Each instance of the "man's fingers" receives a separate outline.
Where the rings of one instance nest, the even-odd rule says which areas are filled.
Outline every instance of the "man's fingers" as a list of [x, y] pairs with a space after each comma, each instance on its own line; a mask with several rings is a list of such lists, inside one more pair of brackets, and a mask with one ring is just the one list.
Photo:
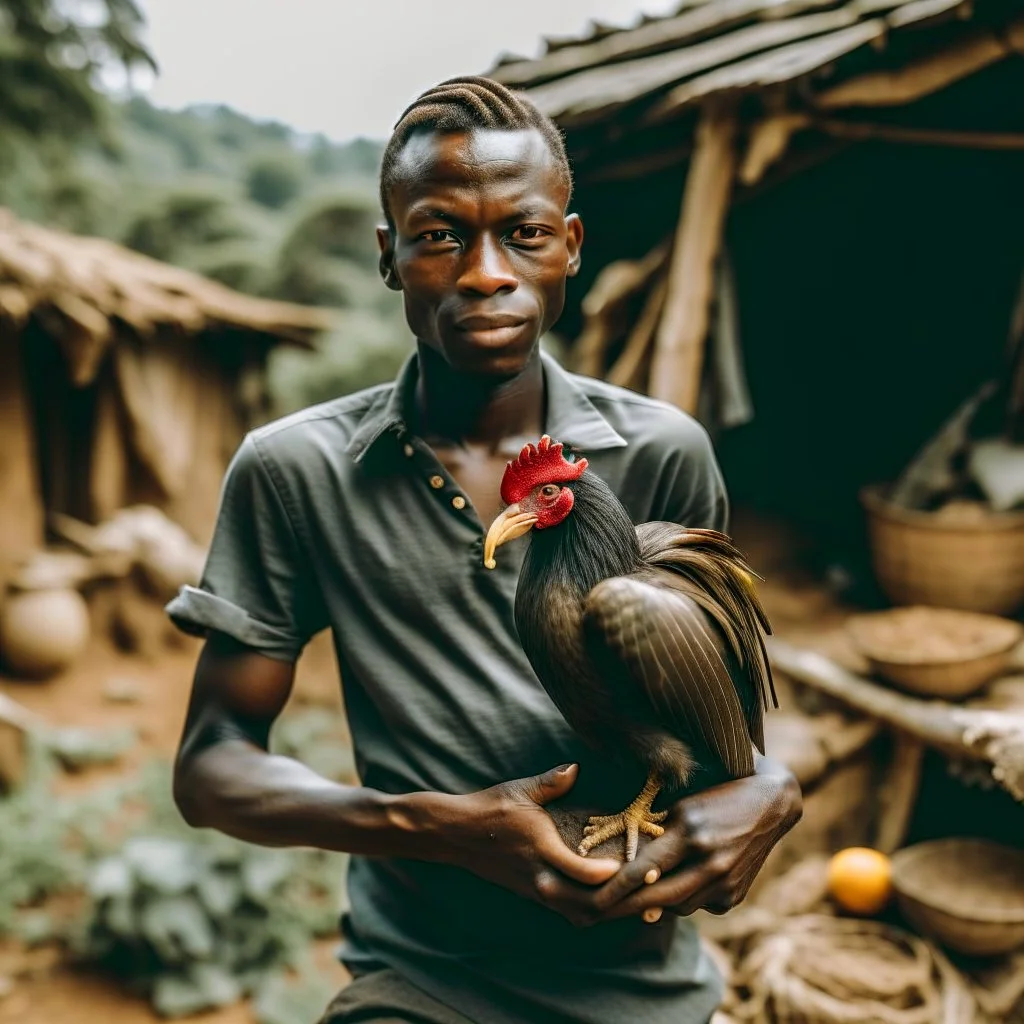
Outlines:
[[652, 884], [645, 885], [606, 910], [603, 916], [609, 918], [641, 915], [648, 909], [665, 908], [681, 914], [691, 913], [704, 904], [699, 901], [721, 881], [704, 863], [688, 868], [684, 868]]
[[644, 846], [633, 861], [627, 863], [604, 885], [595, 898], [596, 905], [602, 910], [610, 908], [642, 887], [652, 885], [665, 875], [675, 870], [682, 860], [686, 850], [686, 837], [682, 831], [669, 828], [663, 836], [653, 840]]
[[563, 796], [572, 789], [578, 774], [578, 764], [567, 764], [552, 769], [537, 776], [523, 779], [511, 784], [526, 798], [542, 806]]
[[614, 859], [582, 857], [570, 849], [562, 839], [552, 822], [542, 838], [537, 839], [537, 852], [546, 863], [569, 878], [589, 886], [598, 886], [607, 882], [621, 867], [620, 861]]

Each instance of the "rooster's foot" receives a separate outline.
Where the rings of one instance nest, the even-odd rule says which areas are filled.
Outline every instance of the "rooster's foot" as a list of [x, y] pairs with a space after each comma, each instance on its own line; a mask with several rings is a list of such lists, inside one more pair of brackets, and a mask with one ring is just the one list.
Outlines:
[[660, 823], [666, 819], [668, 811], [652, 812], [651, 807], [660, 787], [656, 779], [652, 776], [637, 799], [622, 813], [608, 816], [592, 816], [584, 830], [584, 837], [577, 850], [583, 857], [602, 843], [619, 835], [625, 835], [625, 861], [634, 861], [638, 850], [640, 832], [656, 839], [665, 833]]

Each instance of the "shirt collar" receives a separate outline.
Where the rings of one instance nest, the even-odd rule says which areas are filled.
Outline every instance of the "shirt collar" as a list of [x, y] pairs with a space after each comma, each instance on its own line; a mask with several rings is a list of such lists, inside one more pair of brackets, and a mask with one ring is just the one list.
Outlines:
[[[598, 410], [571, 374], [567, 373], [554, 358], [541, 352], [546, 388], [548, 410], [546, 432], [555, 440], [586, 452], [627, 446], [627, 442]], [[411, 406], [418, 377], [418, 356], [414, 353], [407, 358], [391, 388], [382, 390], [372, 402], [347, 447], [348, 454], [358, 463], [387, 433], [401, 435], [407, 432], [406, 412]]]

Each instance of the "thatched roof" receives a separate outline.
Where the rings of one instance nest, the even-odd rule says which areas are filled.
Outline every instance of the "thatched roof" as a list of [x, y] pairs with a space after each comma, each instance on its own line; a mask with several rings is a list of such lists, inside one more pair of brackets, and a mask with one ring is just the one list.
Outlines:
[[249, 336], [254, 343], [270, 346], [284, 342], [309, 347], [316, 335], [331, 326], [330, 312], [244, 295], [195, 273], [159, 262], [104, 239], [79, 237], [21, 220], [8, 210], [0, 209], [0, 320], [19, 326], [34, 317], [58, 339], [69, 356], [73, 378], [80, 383], [89, 381], [111, 341], [120, 330], [146, 336], [162, 333]]
[[487, 74], [511, 86], [526, 89], [542, 110], [568, 130], [601, 122], [628, 110], [632, 130], [669, 121], [716, 94], [758, 91], [794, 83], [806, 94], [834, 86], [849, 72], [890, 71], [926, 50], [947, 45], [953, 38], [994, 28], [1006, 54], [1024, 51], [1024, 23], [1009, 20], [1022, 6], [1017, 0], [686, 0], [671, 17], [644, 18], [634, 26], [615, 29], [599, 24], [579, 38], [545, 40], [545, 54], [532, 60], [505, 55]]

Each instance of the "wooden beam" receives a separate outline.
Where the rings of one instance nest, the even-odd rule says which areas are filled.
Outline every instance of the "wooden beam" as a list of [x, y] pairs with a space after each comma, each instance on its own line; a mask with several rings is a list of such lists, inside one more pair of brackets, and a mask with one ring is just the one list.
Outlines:
[[743, 185], [748, 186], [755, 184], [762, 178], [767, 168], [781, 158], [785, 152], [794, 133], [806, 127], [810, 121], [809, 115], [802, 113], [782, 112], [771, 115], [757, 123], [751, 131], [744, 159], [739, 172], [739, 178]]
[[955, 758], [981, 762], [991, 766], [992, 775], [1017, 801], [1024, 802], [1024, 714], [967, 708], [909, 696], [849, 671], [818, 652], [800, 648], [772, 637], [768, 643], [770, 663], [779, 672], [893, 728], [906, 736]]
[[44, 512], [39, 477], [35, 437], [35, 424], [22, 363], [23, 338], [17, 328], [6, 322], [0, 324], [0, 431], [3, 439], [0, 445], [0, 588], [15, 565], [33, 551], [42, 546], [44, 538]]
[[607, 373], [607, 382], [620, 386], [639, 391], [645, 390], [645, 367], [649, 360], [649, 349], [663, 305], [666, 292], [666, 283], [664, 277], [654, 283], [645, 302], [643, 309], [618, 358]]
[[1024, 133], [968, 131], [922, 128], [885, 124], [875, 124], [834, 119], [820, 119], [813, 122], [812, 127], [824, 133], [835, 137], [857, 141], [879, 140], [889, 142], [971, 149], [1013, 151], [1024, 150]]
[[979, 32], [896, 70], [870, 72], [837, 85], [813, 97], [814, 106], [823, 110], [853, 107], [898, 106], [913, 102], [1024, 49], [1024, 19], [1018, 19], [1007, 26], [1003, 33]]
[[684, 190], [681, 212], [668, 274], [665, 306], [655, 339], [650, 391], [653, 397], [669, 401], [691, 414], [697, 411], [716, 260], [719, 253], [737, 165], [737, 114], [733, 103], [706, 106], [697, 129], [696, 143]]
[[604, 377], [607, 368], [606, 359], [608, 347], [627, 330], [627, 305], [630, 299], [642, 290], [663, 265], [667, 257], [667, 243], [660, 243], [639, 260], [617, 260], [603, 267], [582, 302], [584, 327], [572, 348], [570, 363], [575, 372], [594, 377]]

